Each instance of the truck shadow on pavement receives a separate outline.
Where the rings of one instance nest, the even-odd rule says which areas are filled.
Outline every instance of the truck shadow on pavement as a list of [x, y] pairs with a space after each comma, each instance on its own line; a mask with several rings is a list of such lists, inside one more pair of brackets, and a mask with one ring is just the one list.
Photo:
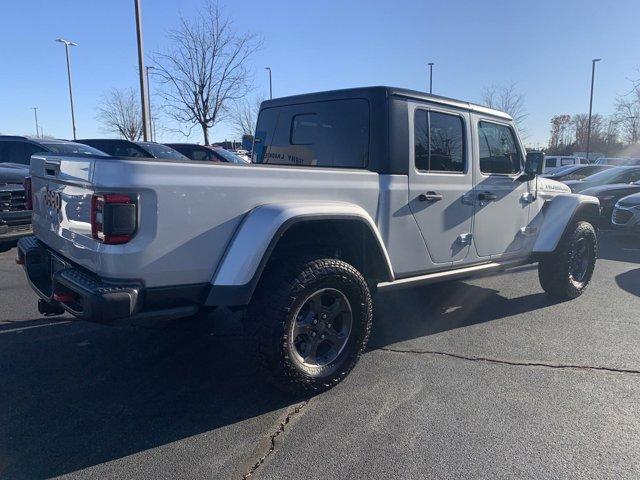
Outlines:
[[541, 292], [513, 298], [504, 297], [496, 290], [462, 282], [450, 282], [442, 284], [379, 294], [376, 304], [376, 318], [370, 342], [370, 349], [380, 348], [395, 343], [435, 334], [445, 331], [466, 327], [528, 312], [560, 303]]
[[[286, 407], [299, 400], [279, 393], [257, 378], [254, 361], [236, 315], [222, 309], [214, 314], [211, 322], [174, 323], [155, 327], [107, 327], [79, 322], [28, 331], [21, 335], [0, 337], [0, 377], [4, 386], [0, 392], [0, 475], [4, 478], [43, 478], [65, 474], [244, 421]], [[414, 289], [385, 294], [379, 301], [372, 343], [374, 347], [492, 320], [551, 305], [551, 301], [541, 292], [509, 300], [496, 291], [460, 282]], [[235, 434], [248, 443], [257, 441], [241, 430]], [[224, 436], [211, 443], [231, 443], [227, 433], [217, 433]], [[250, 432], [258, 437], [266, 433], [254, 426]], [[211, 451], [212, 458], [224, 453]]]
[[[0, 392], [0, 475], [4, 478], [45, 478], [72, 472], [233, 424], [284, 408], [297, 400], [279, 393], [256, 377], [253, 354], [246, 351], [247, 345], [237, 315], [224, 310], [215, 313], [211, 322], [174, 323], [155, 327], [106, 327], [80, 322], [26, 331], [21, 335], [0, 335], [0, 376], [3, 386]], [[487, 321], [549, 305], [549, 300], [541, 293], [514, 299], [502, 298], [495, 290], [455, 282], [450, 284], [413, 289], [385, 294], [379, 305], [372, 345], [378, 346]], [[391, 321], [401, 317], [403, 322]]]
[[[237, 322], [229, 312], [219, 312], [226, 324], [220, 332], [210, 324], [166, 325], [151, 328], [109, 327], [76, 322], [0, 336], [0, 478], [49, 478], [113, 460], [275, 411], [297, 401], [266, 386], [254, 374], [252, 356], [247, 351]], [[224, 433], [217, 440], [221, 445], [210, 451], [211, 463], [223, 463], [218, 457], [233, 456], [223, 445], [233, 433]], [[255, 440], [240, 429], [239, 439], [251, 444]], [[266, 432], [250, 432], [259, 436]]]
[[615, 280], [617, 284], [621, 289], [630, 293], [640, 298], [640, 268], [622, 273], [616, 276]]

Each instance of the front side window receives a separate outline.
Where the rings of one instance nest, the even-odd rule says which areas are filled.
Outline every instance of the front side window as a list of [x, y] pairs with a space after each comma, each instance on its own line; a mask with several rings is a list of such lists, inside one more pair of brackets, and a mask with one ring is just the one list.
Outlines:
[[575, 160], [573, 158], [569, 157], [566, 157], [561, 159], [561, 165], [565, 166], [566, 165], [573, 165], [575, 164]]
[[414, 116], [414, 159], [416, 168], [421, 171], [444, 172], [463, 172], [465, 167], [464, 148], [464, 138], [462, 118], [454, 115], [417, 109]]
[[513, 130], [508, 126], [482, 121], [478, 124], [479, 147], [480, 157], [480, 168], [482, 173], [493, 174], [513, 174], [518, 173], [521, 169], [522, 159]]

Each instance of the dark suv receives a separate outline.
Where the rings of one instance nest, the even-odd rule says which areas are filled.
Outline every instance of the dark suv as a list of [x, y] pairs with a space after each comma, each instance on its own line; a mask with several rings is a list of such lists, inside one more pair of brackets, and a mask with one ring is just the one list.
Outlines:
[[28, 174], [31, 155], [36, 153], [47, 152], [70, 154], [77, 154], [106, 155], [105, 153], [89, 146], [65, 140], [49, 139], [37, 139], [19, 136], [0, 136], [0, 183], [13, 183], [22, 184], [24, 179]]
[[122, 139], [82, 139], [76, 141], [94, 147], [107, 153], [112, 156], [147, 158], [158, 158], [176, 160], [187, 160], [187, 158], [172, 148], [162, 144], [153, 142], [144, 142], [142, 141], [134, 142]]
[[31, 215], [31, 210], [27, 204], [27, 197], [23, 186], [15, 184], [0, 184], [0, 252], [5, 252], [14, 246], [16, 239], [32, 234]]
[[233, 153], [219, 146], [210, 146], [186, 143], [170, 143], [166, 145], [176, 150], [190, 159], [197, 161], [205, 161], [229, 163], [242, 164], [248, 163]]

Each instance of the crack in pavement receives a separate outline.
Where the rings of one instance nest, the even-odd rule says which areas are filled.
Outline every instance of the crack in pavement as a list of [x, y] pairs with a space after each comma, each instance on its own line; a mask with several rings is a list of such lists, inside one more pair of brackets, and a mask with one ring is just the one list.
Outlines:
[[310, 400], [306, 400], [288, 412], [284, 419], [280, 423], [277, 429], [270, 436], [267, 451], [263, 454], [260, 457], [242, 477], [242, 480], [245, 480], [255, 474], [258, 469], [275, 450], [276, 448], [276, 440], [280, 435], [284, 433], [287, 426], [295, 415], [299, 414], [308, 404]]
[[424, 350], [398, 349], [387, 347], [378, 347], [377, 350], [394, 353], [441, 356], [476, 362], [484, 362], [503, 365], [533, 367], [539, 367], [555, 369], [569, 369], [599, 371], [615, 373], [640, 374], [640, 370], [610, 367], [573, 364], [559, 364], [546, 362], [506, 360], [497, 358], [458, 354], [449, 352]]

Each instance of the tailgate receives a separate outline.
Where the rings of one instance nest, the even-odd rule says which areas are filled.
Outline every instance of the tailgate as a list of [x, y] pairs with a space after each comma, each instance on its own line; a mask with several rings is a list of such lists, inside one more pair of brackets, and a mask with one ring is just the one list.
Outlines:
[[33, 197], [33, 219], [34, 231], [39, 238], [54, 248], [60, 249], [62, 238], [88, 246], [97, 243], [91, 236], [90, 214], [91, 210], [91, 198], [94, 191], [91, 182], [92, 173], [96, 159], [87, 157], [40, 156], [34, 155], [31, 161], [31, 170]]

